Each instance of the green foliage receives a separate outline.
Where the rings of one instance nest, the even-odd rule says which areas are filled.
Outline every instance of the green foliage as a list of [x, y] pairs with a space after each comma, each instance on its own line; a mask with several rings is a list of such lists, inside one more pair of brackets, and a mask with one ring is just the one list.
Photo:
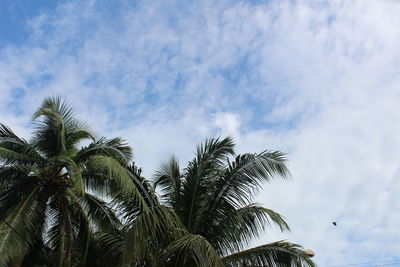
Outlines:
[[[121, 223], [111, 206], [97, 196], [105, 192], [110, 199], [117, 196], [116, 189], [123, 190], [136, 198], [139, 203], [144, 201], [135, 186], [131, 182], [125, 167], [132, 155], [130, 147], [120, 138], [109, 139], [101, 138], [96, 141], [84, 123], [75, 119], [72, 109], [58, 97], [52, 97], [44, 100], [40, 108], [33, 116], [35, 126], [32, 140], [29, 142], [15, 135], [11, 129], [0, 123], [0, 266], [31, 266], [30, 263], [35, 262], [40, 266], [85, 266], [92, 234], [97, 231], [112, 231], [121, 227]], [[76, 146], [83, 140], [90, 141], [89, 145], [80, 149]]]
[[[0, 123], [0, 266], [89, 266], [93, 267], [110, 266], [285, 266], [309, 267], [315, 266], [299, 245], [281, 241], [246, 250], [251, 240], [258, 237], [270, 226], [275, 226], [282, 231], [288, 231], [289, 227], [281, 215], [253, 202], [262, 184], [276, 178], [290, 178], [284, 153], [277, 151], [265, 151], [261, 153], [236, 155], [234, 142], [231, 137], [208, 139], [197, 147], [196, 155], [183, 170], [174, 156], [157, 170], [152, 184], [142, 174], [141, 170], [132, 162], [132, 150], [122, 138], [95, 138], [86, 125], [76, 119], [73, 110], [59, 97], [45, 98], [39, 109], [32, 117], [35, 127], [29, 142], [19, 137], [7, 126]], [[87, 145], [79, 147], [83, 140]], [[155, 192], [157, 186], [160, 196]]]
[[294, 244], [282, 241], [276, 242], [260, 246], [250, 249], [238, 252], [230, 255], [223, 258], [224, 263], [228, 266], [234, 267], [251, 266], [274, 266], [279, 267], [298, 266], [302, 266], [311, 267], [315, 265], [309, 257], [299, 245]]
[[[168, 206], [172, 207], [185, 227], [185, 232], [183, 236], [173, 241], [167, 248], [167, 255], [176, 255], [172, 258], [178, 266], [217, 266], [222, 263], [216, 262], [215, 255], [219, 257], [223, 263], [232, 266], [315, 266], [299, 245], [281, 242], [270, 244], [256, 250], [244, 250], [249, 244], [252, 239], [257, 237], [269, 226], [276, 225], [282, 231], [288, 231], [289, 227], [282, 216], [274, 211], [252, 203], [255, 196], [263, 182], [268, 182], [275, 178], [290, 178], [285, 156], [281, 151], [265, 151], [259, 154], [250, 154], [234, 155], [234, 141], [229, 137], [223, 139], [209, 139], [199, 146], [195, 157], [182, 171], [179, 167], [178, 162], [173, 156], [168, 162], [162, 164], [154, 178], [154, 186], [160, 188], [162, 201]], [[283, 260], [290, 265], [280, 264]], [[279, 247], [279, 253], [276, 252]]]

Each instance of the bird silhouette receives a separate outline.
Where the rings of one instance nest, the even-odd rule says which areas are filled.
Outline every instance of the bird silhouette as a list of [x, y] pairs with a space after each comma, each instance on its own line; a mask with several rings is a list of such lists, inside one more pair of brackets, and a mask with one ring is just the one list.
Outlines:
[[337, 222], [333, 222], [331, 223], [335, 226], [337, 226]]

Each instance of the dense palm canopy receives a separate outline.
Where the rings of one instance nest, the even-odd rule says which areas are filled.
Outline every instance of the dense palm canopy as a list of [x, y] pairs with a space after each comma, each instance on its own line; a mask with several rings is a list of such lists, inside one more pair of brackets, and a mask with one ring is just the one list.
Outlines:
[[[35, 127], [32, 140], [28, 142], [14, 134], [12, 130], [1, 123], [0, 127], [0, 225], [0, 266], [15, 266], [24, 265], [31, 266], [32, 262], [46, 262], [51, 266], [72, 266], [84, 260], [87, 253], [90, 233], [94, 231], [107, 231], [117, 227], [121, 222], [108, 205], [99, 196], [106, 194], [111, 197], [122, 192], [135, 189], [128, 176], [123, 174], [124, 168], [131, 158], [132, 152], [122, 139], [117, 138], [108, 140], [103, 138], [96, 140], [84, 124], [76, 120], [72, 111], [60, 98], [50, 98], [43, 101], [42, 105], [33, 117]], [[78, 150], [78, 144], [85, 140], [90, 143]]]
[[72, 109], [58, 97], [46, 98], [32, 119], [35, 126], [30, 142], [20, 138], [7, 126], [0, 124], [0, 266], [216, 266], [315, 266], [299, 245], [280, 241], [247, 250], [250, 240], [261, 235], [267, 226], [277, 225], [282, 232], [290, 229], [280, 214], [254, 203], [253, 199], [263, 182], [276, 177], [289, 177], [284, 154], [277, 151], [252, 154], [234, 155], [234, 143], [231, 138], [207, 140], [197, 148], [196, 157], [182, 170], [174, 157], [160, 167], [151, 183], [141, 175], [141, 171], [132, 161], [132, 149], [120, 138], [107, 139], [103, 137], [96, 139], [85, 124], [75, 119]]

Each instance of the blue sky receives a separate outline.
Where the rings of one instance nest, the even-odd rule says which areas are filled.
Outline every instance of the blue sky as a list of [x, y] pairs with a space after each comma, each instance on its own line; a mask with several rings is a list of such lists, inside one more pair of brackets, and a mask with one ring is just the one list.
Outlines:
[[[293, 178], [291, 182], [276, 181], [265, 186], [257, 201], [286, 215], [293, 232], [280, 234], [273, 228], [253, 244], [259, 244], [280, 239], [290, 239], [316, 251], [315, 260], [321, 267], [375, 261], [400, 260], [400, 233], [397, 228], [400, 221], [400, 164], [400, 139], [396, 134], [400, 129], [400, 76], [398, 48], [400, 44], [400, 3], [388, 0], [354, 1], [341, 0], [329, 1], [318, 0], [242, 1], [167, 1], [3, 1], [0, 10], [0, 121], [10, 126], [19, 134], [28, 138], [31, 130], [30, 117], [45, 96], [57, 94], [64, 95], [75, 108], [80, 118], [87, 121], [99, 136], [124, 136], [134, 148], [135, 160], [149, 177], [160, 162], [173, 153], [177, 155], [183, 165], [192, 157], [196, 144], [208, 136], [234, 135], [240, 152], [258, 152], [268, 149], [280, 149], [288, 153]], [[338, 221], [338, 227], [332, 227], [331, 221]]]

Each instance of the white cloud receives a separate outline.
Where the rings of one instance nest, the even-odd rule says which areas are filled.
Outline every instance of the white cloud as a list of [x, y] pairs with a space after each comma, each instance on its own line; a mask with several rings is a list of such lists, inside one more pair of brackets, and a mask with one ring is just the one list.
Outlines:
[[[268, 233], [257, 242], [273, 241], [278, 238], [289, 238], [315, 250], [316, 260], [321, 266], [398, 257], [400, 235], [397, 228], [400, 219], [399, 180], [399, 114], [400, 84], [398, 48], [400, 44], [400, 5], [394, 1], [271, 1], [267, 4], [194, 3], [182, 6], [167, 5], [162, 2], [146, 2], [133, 6], [126, 5], [113, 15], [99, 2], [84, 4], [72, 1], [59, 7], [52, 13], [42, 14], [31, 21], [32, 35], [24, 46], [9, 46], [0, 51], [0, 119], [28, 138], [27, 121], [44, 96], [57, 92], [65, 95], [76, 108], [79, 116], [91, 124], [99, 135], [126, 137], [134, 148], [137, 161], [149, 176], [159, 163], [173, 153], [177, 154], [183, 164], [192, 157], [197, 143], [209, 136], [230, 134], [236, 137], [240, 152], [259, 152], [265, 149], [280, 149], [288, 152], [293, 182], [277, 181], [265, 187], [258, 200], [285, 215], [293, 229], [291, 234]], [[25, 95], [17, 97], [15, 91], [21, 87]], [[338, 227], [333, 227], [330, 222], [338, 220]]]
[[224, 113], [219, 113], [215, 114], [215, 127], [216, 127], [221, 130], [221, 135], [225, 136], [229, 135], [233, 137], [238, 136], [239, 136], [240, 127], [241, 121], [240, 123], [240, 118], [238, 114], [231, 113], [227, 112], [222, 112]]

